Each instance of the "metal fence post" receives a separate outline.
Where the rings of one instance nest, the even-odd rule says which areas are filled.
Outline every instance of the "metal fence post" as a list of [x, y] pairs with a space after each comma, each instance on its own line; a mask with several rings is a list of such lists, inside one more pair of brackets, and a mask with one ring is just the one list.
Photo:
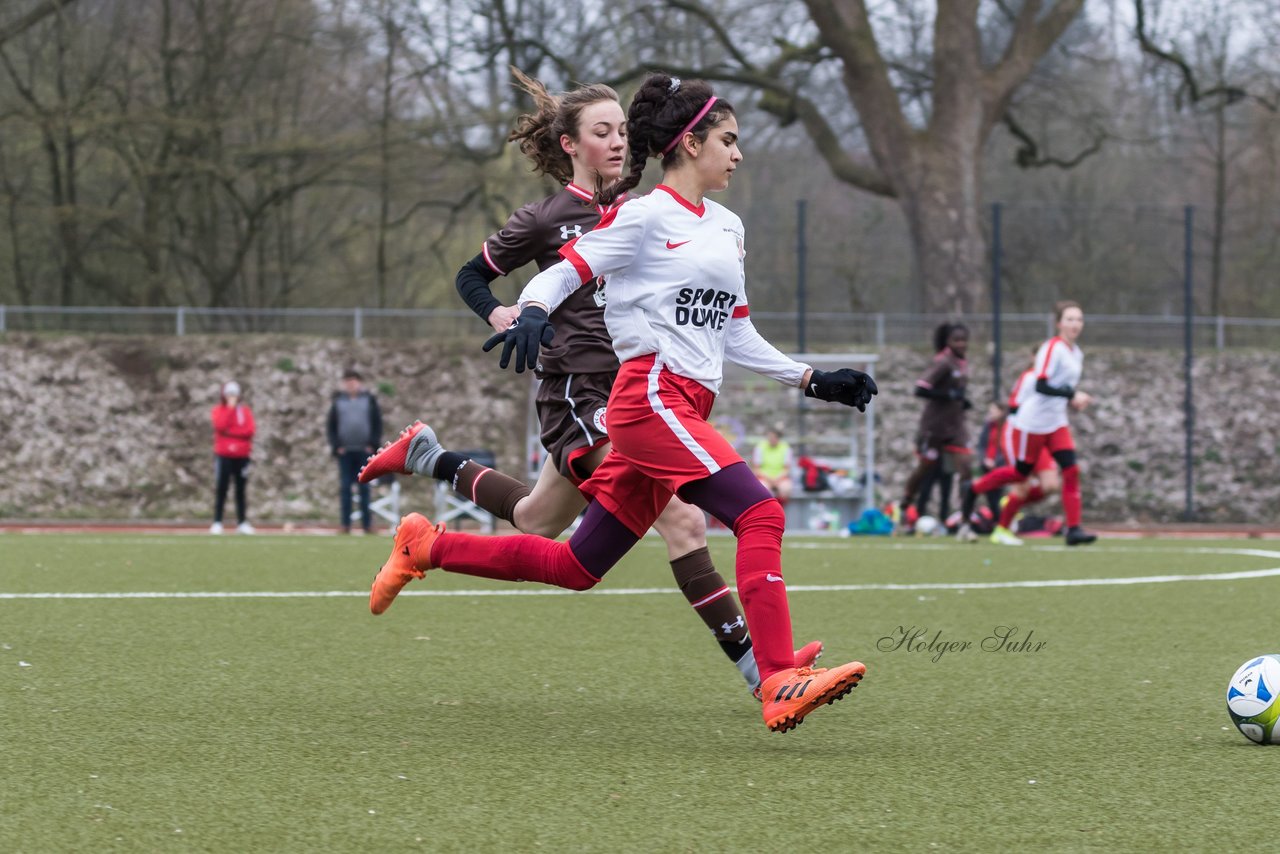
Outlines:
[[1001, 229], [1002, 205], [997, 202], [992, 204], [992, 245], [991, 249], [992, 311], [992, 330], [993, 352], [992, 362], [993, 378], [993, 399], [997, 401], [1001, 400], [1001, 380], [1002, 358], [1001, 301], [1002, 294], [1001, 261], [1002, 252]]
[[177, 336], [185, 336], [185, 307], [181, 306], [176, 307], [175, 322], [175, 331]]
[[883, 350], [885, 343], [885, 314], [882, 312], [877, 312], [875, 316], [875, 339], [878, 350]]
[[1185, 498], [1184, 518], [1189, 521], [1194, 518], [1194, 493], [1193, 442], [1195, 415], [1193, 393], [1193, 238], [1193, 223], [1194, 207], [1189, 205], [1184, 208], [1184, 336], [1185, 358]]
[[353, 313], [353, 330], [355, 339], [361, 339], [363, 330], [363, 316], [361, 307], [355, 306]]
[[1225, 347], [1225, 327], [1224, 316], [1220, 314], [1216, 316], [1215, 327], [1215, 341], [1217, 350], [1222, 351]]
[[0, 334], [6, 331], [6, 306], [0, 303]]

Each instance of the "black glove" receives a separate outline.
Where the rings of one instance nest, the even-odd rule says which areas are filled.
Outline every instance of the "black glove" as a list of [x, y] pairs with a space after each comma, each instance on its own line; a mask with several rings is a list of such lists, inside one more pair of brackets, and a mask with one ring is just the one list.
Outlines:
[[491, 336], [483, 345], [483, 351], [488, 352], [499, 344], [504, 343], [498, 366], [504, 370], [508, 367], [513, 348], [516, 355], [515, 373], [522, 373], [526, 366], [532, 370], [537, 366], [540, 345], [544, 347], [550, 345], [554, 337], [554, 328], [549, 322], [547, 312], [542, 308], [530, 305], [525, 307], [515, 321], [504, 331]]
[[856, 407], [860, 412], [865, 412], [866, 405], [871, 402], [871, 398], [879, 392], [873, 379], [865, 373], [847, 368], [826, 372], [814, 369], [804, 390], [805, 396]]
[[957, 401], [965, 399], [965, 389], [957, 386], [952, 386], [947, 389], [947, 398], [952, 401]]

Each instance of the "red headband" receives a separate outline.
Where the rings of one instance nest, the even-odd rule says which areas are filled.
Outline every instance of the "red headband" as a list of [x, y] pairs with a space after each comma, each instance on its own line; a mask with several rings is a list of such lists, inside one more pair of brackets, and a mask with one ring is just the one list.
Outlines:
[[717, 100], [717, 96], [712, 95], [694, 117], [668, 144], [662, 151], [663, 158], [672, 151], [678, 144], [685, 134], [691, 131], [697, 124], [706, 115]]

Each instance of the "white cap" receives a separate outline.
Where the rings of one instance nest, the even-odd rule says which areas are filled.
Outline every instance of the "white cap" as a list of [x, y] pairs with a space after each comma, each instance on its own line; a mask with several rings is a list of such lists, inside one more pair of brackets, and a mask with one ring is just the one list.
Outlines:
[[237, 397], [241, 396], [241, 389], [238, 383], [234, 381], [229, 381], [223, 385], [222, 394], [225, 397]]

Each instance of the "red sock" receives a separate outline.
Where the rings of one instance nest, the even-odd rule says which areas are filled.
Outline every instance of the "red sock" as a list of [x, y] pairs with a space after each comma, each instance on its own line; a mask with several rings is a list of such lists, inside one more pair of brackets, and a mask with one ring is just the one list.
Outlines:
[[1017, 513], [1024, 503], [1015, 493], [1010, 493], [1006, 498], [1000, 513], [998, 524], [1005, 528], [1010, 528]]
[[1081, 521], [1082, 507], [1079, 472], [1078, 465], [1072, 465], [1062, 470], [1062, 502], [1068, 527], [1078, 527]]
[[777, 501], [769, 499], [752, 506], [739, 516], [734, 526], [734, 532], [737, 539], [736, 576], [738, 591], [752, 639], [755, 657], [762, 683], [775, 673], [795, 666], [792, 630], [787, 597], [781, 569], [781, 545], [786, 517]]
[[1010, 465], [997, 468], [973, 481], [971, 489], [974, 494], [983, 494], [1001, 486], [1024, 479], [1018, 472], [1016, 468]]
[[1040, 486], [1033, 486], [1028, 491], [1027, 495], [1023, 501], [1023, 505], [1032, 504], [1043, 500], [1047, 495]]
[[584, 590], [592, 587], [600, 580], [586, 571], [566, 543], [531, 535], [496, 536], [449, 532], [441, 535], [431, 549], [431, 563], [445, 571], [505, 581], [532, 581], [575, 590]]

